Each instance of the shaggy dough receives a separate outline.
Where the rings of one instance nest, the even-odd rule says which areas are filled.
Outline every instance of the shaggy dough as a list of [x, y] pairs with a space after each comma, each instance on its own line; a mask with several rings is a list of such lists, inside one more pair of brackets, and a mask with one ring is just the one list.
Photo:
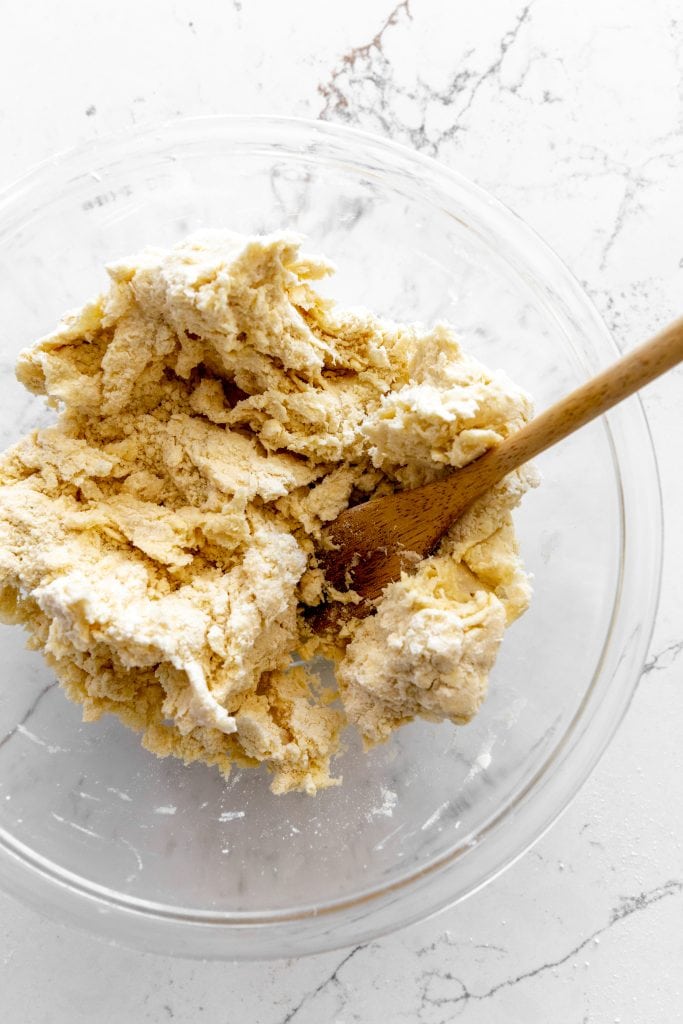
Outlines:
[[[169, 251], [152, 248], [109, 267], [110, 289], [19, 356], [18, 379], [60, 411], [57, 425], [26, 436], [0, 459], [0, 612], [4, 620], [22, 623], [88, 721], [113, 711], [156, 753], [220, 766], [269, 764], [275, 793], [331, 785], [330, 762], [348, 720], [371, 745], [416, 715], [465, 723], [478, 710], [505, 626], [527, 607], [530, 590], [518, 556], [510, 512], [532, 480], [529, 472], [512, 474], [457, 522], [436, 553], [386, 590], [373, 617], [348, 624], [341, 636], [311, 637], [302, 610], [324, 598], [325, 584], [313, 554], [323, 525], [354, 501], [425, 482], [473, 459], [522, 425], [530, 414], [530, 399], [502, 373], [492, 373], [464, 353], [445, 325], [426, 331], [338, 310], [315, 291], [312, 283], [332, 270], [325, 261], [300, 255], [298, 238], [281, 234], [252, 239], [219, 231], [193, 237]], [[320, 652], [335, 659], [340, 692], [325, 690], [311, 672], [290, 662], [297, 649], [307, 656]]]

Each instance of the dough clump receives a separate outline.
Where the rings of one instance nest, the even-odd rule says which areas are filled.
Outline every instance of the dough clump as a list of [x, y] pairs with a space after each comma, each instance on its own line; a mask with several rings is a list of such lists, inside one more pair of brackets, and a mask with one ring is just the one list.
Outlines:
[[[436, 553], [385, 590], [374, 615], [331, 636], [311, 637], [304, 612], [325, 598], [325, 583], [314, 556], [323, 526], [353, 502], [426, 482], [467, 463], [520, 427], [531, 416], [530, 398], [501, 372], [491, 372], [462, 351], [451, 330], [442, 324], [429, 330], [389, 323], [367, 313], [343, 312], [316, 291], [314, 282], [332, 271], [325, 260], [301, 255], [299, 237], [286, 234], [249, 238], [226, 232], [205, 232], [169, 250], [151, 248], [108, 267], [109, 289], [19, 356], [18, 380], [59, 412], [56, 425], [28, 434], [0, 458], [0, 614], [4, 621], [22, 623], [88, 721], [112, 711], [155, 753], [218, 766], [227, 775], [232, 765], [269, 765], [274, 792], [314, 791], [337, 782], [329, 772], [345, 724], [353, 723], [370, 746], [416, 716], [465, 723], [478, 711], [505, 627], [528, 606], [530, 588], [520, 561], [510, 512], [534, 480], [531, 471], [513, 473], [457, 522]], [[334, 659], [339, 689], [325, 688], [311, 670], [291, 662], [295, 651]]]

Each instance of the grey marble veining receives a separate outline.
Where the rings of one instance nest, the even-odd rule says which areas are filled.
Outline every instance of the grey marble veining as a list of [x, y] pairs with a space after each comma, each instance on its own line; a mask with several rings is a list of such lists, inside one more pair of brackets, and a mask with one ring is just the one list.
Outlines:
[[[30, 0], [16, 8], [0, 39], [0, 81], [11, 101], [0, 108], [0, 187], [55, 151], [115, 129], [195, 113], [276, 113], [325, 118], [371, 130], [431, 154], [492, 190], [546, 237], [586, 287], [621, 347], [629, 347], [681, 310], [683, 282], [683, 26], [678, 0], [578, 0], [572, 5], [559, 0], [493, 0], [455, 5], [449, 0], [352, 0], [339, 6], [304, 0], [288, 5], [259, 0], [203, 5], [190, 0], [46, 5]], [[550, 832], [506, 873], [462, 905], [419, 925], [367, 945], [304, 960], [239, 966], [185, 962], [112, 948], [0, 897], [0, 1010], [9, 1024], [128, 1024], [132, 1021], [298, 1024], [403, 1021], [425, 1024], [531, 1024], [553, 1020], [566, 1024], [671, 1024], [679, 1017], [683, 960], [683, 706], [681, 702], [683, 558], [680, 456], [682, 370], [648, 388], [644, 398], [660, 463], [667, 535], [661, 607], [641, 686], [615, 740], [577, 799]], [[26, 708], [22, 728], [51, 707], [45, 690]]]

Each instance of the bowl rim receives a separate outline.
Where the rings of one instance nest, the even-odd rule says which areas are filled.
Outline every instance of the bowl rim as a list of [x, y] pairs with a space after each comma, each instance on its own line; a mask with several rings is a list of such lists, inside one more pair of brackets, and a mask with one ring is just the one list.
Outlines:
[[[138, 928], [144, 919], [189, 924], [211, 929], [256, 931], [297, 922], [318, 923], [347, 911], [358, 911], [364, 923], [356, 932], [370, 938], [429, 915], [455, 903], [481, 888], [522, 856], [554, 823], [577, 793], [605, 751], [629, 705], [641, 674], [656, 617], [662, 569], [662, 506], [658, 469], [650, 431], [640, 398], [629, 399], [630, 432], [639, 434], [643, 458], [638, 470], [650, 505], [626, 504], [614, 425], [626, 420], [623, 405], [605, 418], [619, 494], [622, 544], [620, 576], [602, 655], [580, 704], [560, 740], [526, 785], [483, 823], [475, 835], [461, 837], [458, 844], [430, 862], [382, 885], [322, 904], [272, 911], [234, 912], [194, 910], [134, 897], [80, 877], [30, 849], [0, 827], [0, 880], [35, 904], [37, 895], [32, 888], [40, 878], [40, 908], [55, 900], [55, 888], [79, 898], [82, 910], [94, 902], [106, 911], [100, 918], [104, 930], [121, 933], [121, 928], [106, 925], [112, 914], [135, 919]], [[218, 137], [234, 145], [240, 137], [248, 147], [260, 139], [264, 152], [272, 152], [275, 139], [285, 139], [282, 157], [313, 159], [305, 144], [295, 153], [286, 149], [295, 142], [331, 144], [354, 151], [349, 161], [372, 160], [383, 174], [390, 168], [398, 174], [420, 171], [436, 196], [465, 195], [485, 220], [495, 222], [496, 234], [513, 235], [516, 249], [528, 249], [545, 285], [560, 284], [571, 310], [590, 332], [593, 355], [605, 361], [620, 352], [586, 292], [547, 243], [512, 211], [479, 186], [433, 158], [367, 132], [339, 124], [294, 117], [205, 115], [119, 130], [62, 151], [42, 161], [0, 191], [0, 243], [26, 216], [53, 201], [56, 183], [72, 170], [62, 185], [76, 182], [87, 172], [97, 175], [96, 166], [112, 166], [112, 157], [133, 144], [141, 154], [145, 146]], [[471, 883], [417, 905], [414, 898], [393, 923], [365, 923], [377, 903], [436, 882], [453, 863], [482, 842], [513, 813], [530, 826]], [[626, 550], [644, 590], [649, 600], [639, 610], [640, 631], [628, 638], [631, 648], [618, 653], [613, 674], [587, 727], [577, 736], [577, 726], [591, 709], [596, 685], [611, 658], [615, 626], [624, 612], [624, 582]], [[651, 533], [645, 549], [625, 548], [625, 533], [638, 531], [638, 520], [649, 517]], [[332, 948], [345, 942], [310, 942], [316, 927], [302, 943], [303, 953]], [[530, 796], [546, 790], [545, 812], [531, 814]], [[567, 759], [577, 762], [584, 755], [579, 773], [567, 773]], [[609, 715], [597, 714], [610, 693]], [[558, 768], [557, 779], [546, 777], [553, 765]], [[159, 949], [159, 941], [149, 936], [150, 948]], [[32, 875], [32, 883], [20, 876], [27, 868]], [[50, 193], [46, 200], [39, 197], [44, 187]], [[82, 923], [83, 913], [75, 913], [75, 923]]]

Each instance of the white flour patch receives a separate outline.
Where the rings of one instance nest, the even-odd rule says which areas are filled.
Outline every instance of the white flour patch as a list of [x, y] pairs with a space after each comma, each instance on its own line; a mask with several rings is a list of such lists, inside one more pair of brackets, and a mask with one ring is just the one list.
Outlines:
[[471, 782], [477, 775], [489, 768], [492, 762], [492, 750], [496, 740], [494, 736], [489, 736], [483, 745], [481, 751], [475, 759], [464, 781], [464, 784]]
[[[123, 837], [119, 837], [119, 841], [131, 851], [136, 859], [137, 865], [139, 871], [143, 871], [143, 862], [139, 851], [134, 847], [132, 843]], [[131, 880], [133, 876], [128, 876], [127, 880]]]
[[245, 817], [245, 811], [227, 811], [221, 813], [218, 819], [221, 822], [228, 822], [233, 820], [240, 819]]
[[96, 802], [101, 802], [101, 798], [93, 795], [84, 791], [77, 791], [77, 795], [83, 799], [90, 800]]
[[122, 800], [126, 802], [132, 802], [132, 798], [128, 794], [113, 787], [107, 787], [107, 791], [118, 796]]
[[99, 833], [73, 822], [68, 820], [54, 812], [51, 812], [51, 816], [60, 823], [64, 823], [76, 830], [91, 837], [100, 839], [103, 838]]
[[365, 815], [367, 822], [378, 816], [392, 817], [394, 808], [396, 807], [398, 800], [397, 793], [391, 790], [383, 788], [381, 791], [382, 801], [381, 805], [373, 808]]
[[57, 745], [50, 744], [36, 735], [26, 728], [23, 724], [19, 723], [16, 727], [16, 731], [30, 740], [37, 745], [44, 747], [52, 754], [60, 752], [70, 752], [67, 748], [63, 748]]
[[435, 824], [440, 819], [444, 812], [449, 806], [448, 802], [444, 802], [422, 825], [420, 830], [425, 831]]

